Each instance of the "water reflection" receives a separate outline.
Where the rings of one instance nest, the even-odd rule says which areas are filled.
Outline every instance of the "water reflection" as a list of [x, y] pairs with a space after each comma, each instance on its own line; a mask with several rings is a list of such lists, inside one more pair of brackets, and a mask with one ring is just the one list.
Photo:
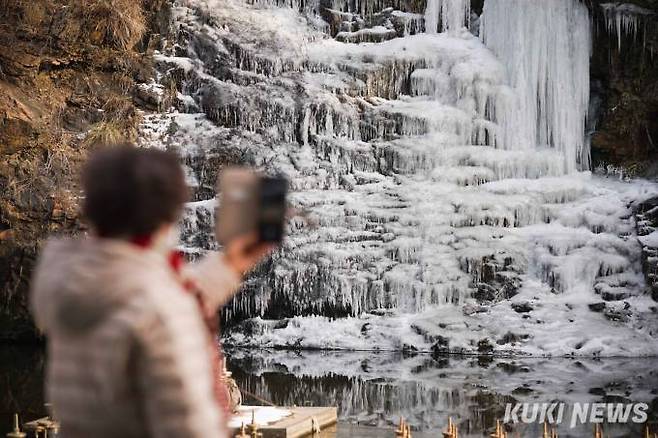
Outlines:
[[[658, 432], [658, 373], [654, 359], [607, 359], [603, 360], [561, 359], [446, 357], [435, 359], [428, 355], [409, 355], [386, 353], [329, 352], [301, 352], [273, 350], [233, 350], [227, 352], [230, 367], [243, 390], [280, 405], [335, 405], [339, 407], [340, 422], [337, 428], [326, 433], [322, 437], [392, 437], [392, 426], [402, 414], [413, 426], [415, 438], [436, 437], [449, 416], [460, 423], [461, 437], [488, 436], [496, 418], [502, 418], [507, 402], [605, 402], [609, 403], [644, 402], [649, 404], [649, 421]], [[11, 415], [18, 411], [28, 420], [44, 415], [42, 386], [44, 366], [44, 349], [31, 347], [0, 347], [0, 436], [9, 430]], [[641, 425], [605, 425], [605, 437], [642, 437]], [[574, 429], [560, 427], [560, 437], [592, 437], [590, 424]], [[541, 437], [540, 426], [515, 427], [510, 437]], [[256, 404], [247, 395], [247, 403]]]
[[[344, 352], [314, 352], [234, 350], [229, 352], [229, 365], [242, 389], [280, 405], [337, 405], [342, 423], [389, 430], [402, 415], [418, 430], [436, 437], [450, 416], [460, 424], [461, 436], [482, 436], [491, 433], [496, 418], [503, 419], [506, 403], [527, 402], [565, 402], [569, 413], [571, 404], [577, 402], [631, 403], [644, 402], [649, 404], [649, 422], [655, 422], [658, 415], [658, 374], [651, 359], [611, 359], [599, 360], [567, 359], [446, 357], [435, 359], [428, 355], [383, 354]], [[642, 436], [643, 425], [606, 425], [606, 437]], [[560, 430], [560, 437], [580, 437], [591, 436], [592, 425], [588, 424], [570, 430], [567, 415]], [[541, 425], [518, 425], [510, 436], [541, 436]], [[373, 431], [372, 436], [383, 436]]]

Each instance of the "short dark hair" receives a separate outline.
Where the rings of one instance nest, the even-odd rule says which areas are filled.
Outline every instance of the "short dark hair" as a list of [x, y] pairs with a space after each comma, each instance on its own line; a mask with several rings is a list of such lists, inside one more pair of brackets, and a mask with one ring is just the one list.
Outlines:
[[183, 171], [175, 154], [155, 149], [142, 149], [129, 144], [124, 144], [94, 152], [82, 172], [82, 183], [85, 196], [83, 206], [83, 214], [101, 237], [129, 237], [150, 235], [163, 224], [177, 221], [184, 202], [188, 199], [188, 192]]

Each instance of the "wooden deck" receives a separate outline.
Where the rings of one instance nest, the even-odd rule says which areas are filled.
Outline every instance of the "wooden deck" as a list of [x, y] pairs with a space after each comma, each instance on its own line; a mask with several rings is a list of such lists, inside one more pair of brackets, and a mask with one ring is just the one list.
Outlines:
[[[262, 438], [299, 438], [313, 435], [314, 432], [323, 431], [337, 422], [337, 408], [333, 407], [288, 407], [280, 409], [290, 412], [290, 414], [277, 421], [264, 425], [258, 425], [258, 431], [262, 434]], [[47, 417], [25, 423], [24, 427], [28, 437], [34, 437], [36, 432], [41, 432], [46, 429], [53, 431], [57, 431], [59, 425]], [[251, 407], [247, 406], [242, 406], [242, 414], [248, 413], [250, 408], [258, 410], [263, 407], [255, 406]], [[233, 428], [231, 431], [231, 437], [238, 436], [240, 432], [240, 428]], [[250, 427], [245, 423], [247, 436], [250, 436]]]
[[[262, 434], [262, 438], [296, 438], [310, 436], [319, 429], [321, 431], [337, 422], [337, 408], [333, 407], [285, 407], [284, 409], [291, 412], [291, 415], [287, 416], [280, 420], [263, 426], [258, 426], [258, 431]], [[232, 437], [240, 434], [239, 427], [231, 430]], [[251, 429], [247, 427], [247, 435]]]

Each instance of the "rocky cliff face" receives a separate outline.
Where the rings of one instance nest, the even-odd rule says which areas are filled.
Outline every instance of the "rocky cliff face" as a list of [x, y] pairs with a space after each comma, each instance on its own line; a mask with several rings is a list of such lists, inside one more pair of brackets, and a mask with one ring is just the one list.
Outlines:
[[[150, 49], [160, 48], [160, 34], [169, 32], [168, 0], [146, 0], [142, 3], [122, 0], [99, 1], [49, 0], [32, 3], [19, 0], [0, 0], [0, 174], [0, 340], [34, 339], [35, 333], [26, 309], [26, 291], [37, 250], [48, 232], [76, 233], [84, 230], [77, 211], [79, 194], [75, 174], [80, 163], [97, 141], [134, 137], [141, 118], [138, 107], [159, 111], [175, 100], [169, 95], [189, 80], [187, 66], [172, 68], [166, 59], [159, 60], [167, 82], [153, 88]], [[631, 11], [636, 21], [627, 19], [623, 8], [619, 20], [621, 32], [617, 32], [617, 14], [602, 8], [603, 0], [587, 0], [595, 21], [594, 54], [592, 59], [593, 103], [596, 125], [591, 125], [593, 164], [621, 167], [637, 175], [657, 175], [658, 120], [658, 0], [634, 0], [627, 2], [652, 13]], [[340, 41], [380, 41], [423, 31], [426, 0], [355, 2], [323, 2], [322, 16], [328, 23], [331, 35]], [[185, 164], [196, 171], [195, 201], [210, 198], [218, 166], [226, 162], [253, 162], [249, 155], [238, 154], [233, 150], [216, 148], [204, 156], [184, 154]], [[238, 85], [256, 80], [246, 72], [233, 78], [228, 61], [269, 76], [272, 66], [226, 39], [227, 54], [224, 58], [204, 59], [213, 69], [213, 75]], [[224, 113], [205, 111], [216, 123], [232, 125], [253, 124], [252, 114], [240, 114], [230, 108]], [[393, 72], [368, 85], [377, 93], [393, 99]], [[187, 236], [191, 247], [212, 247], [208, 232]], [[201, 57], [214, 55], [211, 42], [200, 35], [195, 48]], [[211, 212], [195, 216], [195, 225], [210, 229]], [[482, 10], [483, 0], [473, 0], [474, 21]], [[127, 19], [130, 25], [119, 31], [110, 25]], [[238, 140], [223, 132], [225, 144]], [[182, 109], [191, 102], [175, 102]], [[203, 101], [212, 104], [212, 95]]]
[[[135, 104], [145, 104], [139, 97], [137, 84], [147, 82], [152, 75], [150, 57], [142, 54], [155, 43], [162, 23], [164, 0], [148, 0], [143, 3], [119, 0], [105, 1], [46, 0], [37, 2], [2, 0], [0, 6], [0, 159], [0, 340], [34, 339], [36, 335], [28, 314], [26, 292], [38, 248], [49, 233], [77, 233], [83, 229], [78, 213], [77, 167], [97, 142], [133, 137], [141, 117]], [[143, 38], [147, 26], [151, 31]]]
[[590, 127], [592, 132], [592, 154], [594, 166], [611, 166], [623, 169], [626, 174], [655, 177], [658, 173], [658, 2], [654, 0], [641, 0], [626, 2], [609, 2], [597, 0], [590, 2], [594, 19], [594, 47], [591, 65], [592, 89], [592, 107], [595, 124]]

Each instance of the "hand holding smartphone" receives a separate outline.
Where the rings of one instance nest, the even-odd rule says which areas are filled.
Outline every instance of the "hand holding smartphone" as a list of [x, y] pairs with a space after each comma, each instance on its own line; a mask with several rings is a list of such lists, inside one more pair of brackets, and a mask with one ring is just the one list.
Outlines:
[[243, 168], [231, 168], [223, 171], [218, 182], [219, 205], [216, 217], [216, 238], [225, 248], [225, 255], [229, 263], [241, 274], [245, 273], [282, 242], [287, 209], [286, 200], [288, 183], [286, 179], [278, 177], [267, 177]]
[[224, 246], [224, 258], [227, 263], [239, 276], [243, 276], [272, 252], [276, 249], [278, 245], [274, 243], [259, 242], [255, 233], [235, 237]]

